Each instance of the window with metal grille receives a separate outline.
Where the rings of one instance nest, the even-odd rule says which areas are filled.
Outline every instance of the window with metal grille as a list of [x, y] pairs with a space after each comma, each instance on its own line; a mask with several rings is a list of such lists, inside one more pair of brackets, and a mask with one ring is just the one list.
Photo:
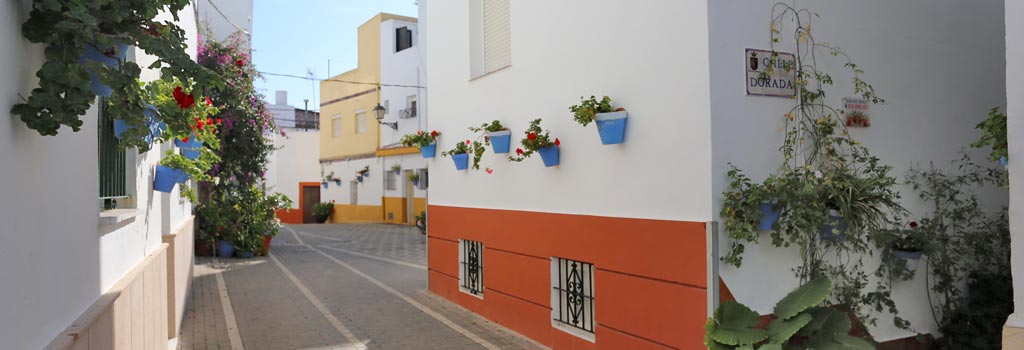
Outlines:
[[570, 333], [588, 340], [593, 341], [594, 325], [594, 300], [593, 277], [593, 264], [568, 259], [552, 257], [552, 313], [553, 325]]
[[126, 151], [119, 146], [119, 142], [114, 133], [113, 118], [107, 114], [105, 110], [106, 100], [102, 97], [97, 104], [99, 106], [98, 149], [99, 181], [99, 199], [103, 200], [105, 209], [116, 209], [116, 199], [129, 197], [126, 182], [127, 169], [126, 164]]
[[396, 52], [402, 51], [413, 46], [413, 40], [412, 31], [406, 27], [396, 28]]
[[460, 290], [473, 295], [482, 297], [484, 291], [483, 276], [484, 271], [483, 268], [483, 250], [485, 246], [480, 242], [469, 240], [460, 240], [459, 257], [460, 261], [459, 281], [460, 279]]
[[428, 187], [428, 176], [429, 174], [427, 169], [419, 169], [419, 179], [417, 185], [418, 189], [427, 189]]
[[396, 180], [397, 174], [393, 171], [384, 171], [385, 175], [386, 189], [389, 190], [396, 190], [397, 188]]

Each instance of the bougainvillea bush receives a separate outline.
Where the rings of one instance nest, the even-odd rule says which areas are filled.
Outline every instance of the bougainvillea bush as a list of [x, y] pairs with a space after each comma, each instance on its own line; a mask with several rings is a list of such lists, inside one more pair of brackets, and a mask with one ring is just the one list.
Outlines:
[[[213, 119], [216, 125], [216, 135], [221, 146], [215, 153], [220, 159], [209, 168], [210, 181], [203, 183], [204, 199], [202, 206], [235, 206], [245, 202], [246, 210], [223, 210], [215, 221], [231, 223], [228, 228], [221, 224], [221, 232], [212, 232], [214, 236], [233, 242], [242, 252], [251, 252], [258, 248], [256, 243], [265, 235], [273, 235], [269, 221], [274, 217], [260, 214], [268, 212], [252, 206], [272, 206], [274, 201], [266, 201], [266, 192], [256, 189], [263, 188], [268, 156], [274, 149], [272, 137], [278, 130], [274, 122], [272, 113], [265, 108], [262, 95], [256, 92], [254, 82], [259, 76], [246, 49], [242, 49], [242, 37], [237, 33], [224, 42], [209, 40], [202, 41], [198, 50], [198, 63], [218, 73], [226, 81], [223, 88], [211, 89], [206, 95], [218, 110]], [[199, 210], [201, 221], [205, 219], [201, 214], [204, 210]]]

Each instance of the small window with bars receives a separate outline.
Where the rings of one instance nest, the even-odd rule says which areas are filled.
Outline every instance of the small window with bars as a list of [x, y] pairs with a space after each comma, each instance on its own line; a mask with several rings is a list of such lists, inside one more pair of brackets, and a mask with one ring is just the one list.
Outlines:
[[394, 171], [385, 171], [385, 176], [386, 190], [396, 190], [397, 188], [397, 183], [396, 179], [398, 174]]
[[552, 257], [552, 313], [553, 325], [557, 328], [590, 341], [594, 341], [594, 307], [593, 264], [564, 258]]
[[460, 240], [459, 256], [460, 268], [459, 272], [460, 290], [469, 294], [482, 297], [484, 289], [483, 278], [483, 248], [483, 243], [470, 240]]
[[127, 175], [126, 152], [119, 144], [119, 140], [115, 136], [113, 122], [113, 118], [105, 112], [106, 99], [101, 98], [97, 104], [99, 106], [98, 149], [99, 183], [99, 198], [103, 203], [103, 210], [117, 209], [117, 200], [130, 197], [127, 187]]
[[416, 187], [420, 189], [424, 189], [424, 190], [428, 188], [429, 176], [428, 170], [426, 169], [419, 169], [419, 180], [416, 186]]

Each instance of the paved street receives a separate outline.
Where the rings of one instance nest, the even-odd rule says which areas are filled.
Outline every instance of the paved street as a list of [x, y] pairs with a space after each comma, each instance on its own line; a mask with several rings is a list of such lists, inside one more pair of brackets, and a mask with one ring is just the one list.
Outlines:
[[200, 259], [197, 263], [191, 298], [185, 318], [178, 348], [184, 350], [227, 349], [439, 349], [543, 349], [538, 344], [426, 292], [426, 255], [425, 238], [413, 227], [377, 224], [331, 225], [288, 225], [274, 238], [270, 257], [250, 259]]

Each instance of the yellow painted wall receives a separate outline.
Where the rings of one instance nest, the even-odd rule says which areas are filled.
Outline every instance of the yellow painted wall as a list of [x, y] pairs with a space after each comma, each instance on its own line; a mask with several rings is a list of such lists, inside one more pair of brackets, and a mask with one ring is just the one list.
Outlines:
[[[379, 103], [379, 93], [376, 85], [343, 83], [327, 81], [321, 81], [320, 155], [321, 161], [373, 153], [377, 150], [379, 142], [379, 126], [371, 110]], [[416, 18], [380, 13], [358, 27], [358, 66], [354, 69], [333, 77], [334, 79], [375, 84], [380, 83], [380, 22], [393, 19], [416, 22]], [[356, 113], [359, 109], [367, 112], [366, 133], [357, 134]], [[341, 115], [342, 134], [334, 138], [332, 123], [334, 117]], [[341, 98], [369, 91], [373, 92], [338, 102], [331, 102]]]
[[[417, 215], [420, 213], [425, 212], [427, 207], [426, 198], [414, 198], [413, 206], [414, 208], [415, 214], [413, 215]], [[429, 218], [428, 216], [428, 220], [429, 222]]]
[[382, 206], [336, 204], [334, 204], [335, 211], [331, 218], [331, 223], [357, 223], [378, 222], [382, 222]]

